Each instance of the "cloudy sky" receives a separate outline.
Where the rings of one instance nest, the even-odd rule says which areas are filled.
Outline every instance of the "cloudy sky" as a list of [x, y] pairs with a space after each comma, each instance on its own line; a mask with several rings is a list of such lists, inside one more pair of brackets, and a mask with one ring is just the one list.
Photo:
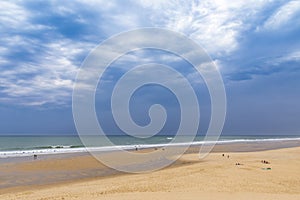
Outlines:
[[[219, 69], [223, 79], [227, 95], [227, 115], [223, 134], [279, 134], [283, 135], [300, 134], [300, 7], [300, 1], [245, 0], [231, 1], [224, 0], [212, 1], [168, 1], [150, 0], [106, 1], [102, 0], [74, 1], [47, 1], [16, 0], [16, 1], [0, 1], [0, 134], [72, 134], [76, 133], [72, 115], [72, 91], [78, 69], [89, 52], [106, 39], [121, 32], [144, 27], [155, 27], [164, 28], [182, 33], [197, 43], [205, 49]], [[178, 126], [178, 103], [168, 90], [154, 86], [144, 88], [133, 100], [133, 119], [142, 125], [146, 125], [148, 120], [146, 111], [150, 104], [159, 103], [165, 106], [171, 116], [167, 121], [164, 133], [172, 133]], [[120, 133], [110, 114], [107, 97], [113, 85], [129, 65], [121, 60], [112, 69], [107, 71], [105, 78], [112, 81], [103, 82], [103, 88], [99, 87], [96, 105], [99, 109], [98, 118], [104, 121], [106, 131], [112, 133]], [[195, 87], [202, 113], [199, 132], [205, 131], [209, 120], [210, 104], [207, 92], [200, 77], [188, 72], [188, 64], [183, 61], [174, 62], [174, 58], [169, 64], [183, 72]], [[141, 58], [134, 61], [136, 65], [154, 60], [158, 62], [171, 55], [152, 50], [148, 52], [136, 52], [132, 55], [128, 54], [127, 58]]]

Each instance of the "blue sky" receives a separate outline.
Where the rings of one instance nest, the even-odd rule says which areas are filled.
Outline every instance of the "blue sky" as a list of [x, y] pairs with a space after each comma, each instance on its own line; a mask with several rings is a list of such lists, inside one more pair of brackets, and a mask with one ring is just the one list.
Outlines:
[[[218, 67], [222, 75], [227, 93], [227, 116], [223, 134], [300, 134], [300, 26], [300, 1], [237, 0], [233, 3], [225, 0], [211, 1], [160, 1], [156, 0], [114, 1], [95, 0], [81, 1], [42, 1], [0, 1], [0, 134], [71, 134], [76, 132], [72, 116], [72, 91], [77, 72], [83, 60], [93, 48], [109, 37], [120, 32], [143, 27], [159, 27], [181, 32], [195, 41], [204, 48]], [[146, 112], [150, 105], [158, 102], [166, 106], [169, 116], [164, 132], [172, 134], [178, 126], [178, 103], [167, 90], [157, 87], [149, 87], [136, 94], [135, 105], [132, 109], [133, 117], [139, 124], [147, 124]], [[103, 93], [108, 94], [117, 78], [128, 65], [123, 63], [107, 71], [105, 78], [112, 80], [109, 84], [104, 82], [97, 95], [98, 117], [103, 120], [106, 132], [116, 133], [120, 131], [112, 119], [108, 102]], [[200, 132], [205, 132], [209, 119], [210, 106], [209, 97], [201, 77], [188, 73], [188, 64], [182, 61], [166, 62], [184, 72], [197, 90], [201, 112]], [[137, 64], [145, 63], [145, 57], [149, 60], [161, 59], [164, 53], [151, 51], [127, 55], [129, 60], [138, 56], [140, 60], [133, 60]]]

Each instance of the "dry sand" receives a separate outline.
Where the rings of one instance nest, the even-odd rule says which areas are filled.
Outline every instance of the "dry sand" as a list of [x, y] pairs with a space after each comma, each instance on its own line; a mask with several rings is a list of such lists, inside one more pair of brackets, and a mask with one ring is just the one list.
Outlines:
[[[198, 160], [198, 154], [184, 154], [181, 159], [172, 166], [162, 170], [150, 173], [142, 174], [121, 174], [102, 177], [85, 179], [56, 184], [51, 184], [40, 186], [34, 185], [27, 187], [4, 189], [0, 190], [0, 200], [26, 199], [35, 200], [88, 199], [147, 199], [151, 200], [160, 199], [256, 199], [300, 199], [300, 147], [255, 152], [225, 153], [224, 157], [219, 153], [212, 153], [203, 160]], [[73, 170], [75, 165], [82, 168], [94, 168], [103, 166], [96, 163], [92, 158], [82, 157], [77, 158], [70, 158], [55, 162], [48, 160], [37, 162], [26, 163], [19, 165], [20, 170], [37, 171], [58, 170], [61, 168]], [[271, 164], [264, 164], [260, 160], [267, 160]], [[262, 168], [271, 168], [271, 170], [265, 170]], [[231, 155], [228, 159], [225, 155]], [[52, 166], [46, 163], [52, 162]], [[78, 159], [83, 162], [74, 161]], [[239, 163], [242, 165], [235, 165]]]

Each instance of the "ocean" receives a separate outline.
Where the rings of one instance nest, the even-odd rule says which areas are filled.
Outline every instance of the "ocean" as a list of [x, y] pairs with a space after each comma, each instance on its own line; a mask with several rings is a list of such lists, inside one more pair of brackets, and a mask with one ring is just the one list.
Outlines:
[[[35, 154], [51, 154], [66, 153], [85, 152], [87, 151], [85, 147], [78, 136], [0, 136], [0, 158], [27, 156], [31, 156]], [[142, 139], [129, 136], [108, 136], [111, 141], [116, 146], [106, 146], [105, 143], [101, 144], [101, 136], [85, 136], [87, 140], [89, 140], [90, 148], [99, 151], [111, 151], [120, 148], [129, 150], [137, 148], [157, 147], [164, 146], [171, 142], [174, 136], [154, 136], [150, 138]], [[289, 141], [300, 140], [300, 136], [255, 136], [251, 135], [247, 136], [221, 136], [216, 144], [231, 143], [242, 143], [257, 142], [255, 143], [273, 141]], [[203, 144], [204, 136], [196, 136], [192, 144]]]

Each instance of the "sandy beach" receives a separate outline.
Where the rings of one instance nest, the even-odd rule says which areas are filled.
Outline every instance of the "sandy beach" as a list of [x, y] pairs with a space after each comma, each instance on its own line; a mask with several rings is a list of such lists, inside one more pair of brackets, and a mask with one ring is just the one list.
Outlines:
[[[14, 178], [19, 184], [9, 187], [3, 187], [0, 191], [0, 199], [37, 199], [49, 200], [56, 199], [169, 199], [281, 199], [300, 199], [300, 147], [280, 149], [250, 152], [216, 152], [212, 153], [203, 160], [199, 160], [197, 153], [191, 153], [183, 155], [176, 163], [169, 167], [155, 172], [140, 174], [129, 174], [119, 173], [104, 166], [92, 157], [88, 155], [83, 155], [75, 157], [63, 157], [59, 159], [47, 159], [31, 162], [1, 164], [1, 184], [5, 186], [4, 182]], [[52, 177], [53, 181], [46, 183], [42, 182], [41, 175], [48, 179]], [[268, 164], [262, 162], [264, 159]]]

